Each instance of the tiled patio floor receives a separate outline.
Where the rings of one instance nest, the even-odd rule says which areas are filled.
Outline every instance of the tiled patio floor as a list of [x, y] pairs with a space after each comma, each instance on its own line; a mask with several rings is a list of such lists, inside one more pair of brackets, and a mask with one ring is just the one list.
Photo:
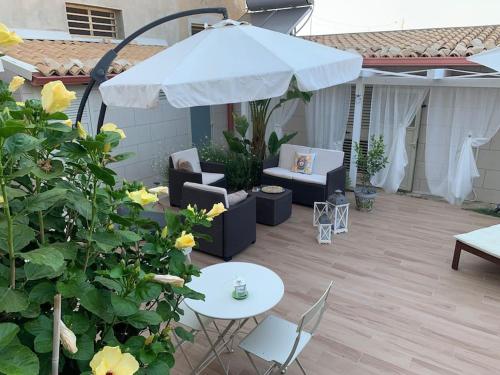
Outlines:
[[[272, 312], [295, 322], [332, 279], [335, 283], [328, 309], [318, 332], [302, 355], [302, 364], [311, 375], [432, 374], [465, 374], [469, 375], [500, 374], [500, 267], [464, 252], [458, 272], [450, 268], [454, 243], [451, 235], [498, 223], [498, 219], [459, 209], [445, 203], [397, 195], [382, 195], [377, 199], [375, 212], [361, 213], [351, 209], [350, 233], [337, 236], [333, 245], [318, 245], [315, 241], [315, 230], [312, 226], [312, 209], [294, 205], [292, 218], [278, 227], [258, 226], [258, 242], [233, 260], [258, 263], [272, 269], [281, 276], [285, 284], [285, 297]], [[236, 349], [235, 353], [223, 355], [223, 360], [230, 363], [230, 374], [243, 375], [254, 373], [243, 353]], [[207, 348], [206, 340], [199, 334], [196, 345], [186, 344], [186, 349], [195, 363]], [[197, 253], [193, 257], [193, 262], [201, 266], [217, 263], [218, 259]], [[189, 370], [179, 350], [176, 356], [177, 364], [174, 374], [189, 374]], [[203, 374], [222, 374], [215, 361]], [[287, 373], [300, 374], [294, 364]], [[263, 370], [265, 363], [257, 362]], [[249, 322], [246, 331], [253, 327]]]

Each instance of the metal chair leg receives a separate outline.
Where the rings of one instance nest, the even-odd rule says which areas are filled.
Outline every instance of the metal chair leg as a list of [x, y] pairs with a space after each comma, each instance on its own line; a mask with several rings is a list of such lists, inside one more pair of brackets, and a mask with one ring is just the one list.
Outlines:
[[[227, 342], [223, 339], [224, 346], [225, 346], [228, 352], [232, 353], [234, 352], [233, 348], [229, 346]], [[213, 323], [219, 336], [221, 336], [221, 332], [214, 319]]]
[[183, 339], [182, 343], [177, 336], [176, 334], [173, 335], [177, 343], [177, 348], [179, 348], [189, 366], [191, 370], [194, 370], [194, 368], [185, 351], [182, 345], [182, 344], [184, 341]]
[[249, 360], [257, 374], [257, 375], [261, 375], [259, 370], [250, 354], [248, 353], [250, 352], [245, 351], [245, 353], [249, 359]]
[[295, 360], [297, 364], [301, 370], [303, 374], [303, 375], [307, 375], [307, 374], [304, 368], [298, 359], [297, 357], [296, 360]]

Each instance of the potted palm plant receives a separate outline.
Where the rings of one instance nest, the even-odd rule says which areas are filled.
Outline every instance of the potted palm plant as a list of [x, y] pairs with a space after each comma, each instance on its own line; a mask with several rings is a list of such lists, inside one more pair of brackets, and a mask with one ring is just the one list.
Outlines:
[[370, 184], [370, 178], [386, 167], [388, 160], [385, 154], [385, 147], [382, 135], [381, 137], [371, 136], [369, 143], [369, 147], [366, 153], [362, 152], [359, 143], [355, 142], [356, 163], [358, 170], [361, 174], [361, 185], [356, 186], [354, 190], [356, 204], [356, 208], [361, 211], [370, 212], [373, 208], [374, 201], [376, 197], [376, 188]]

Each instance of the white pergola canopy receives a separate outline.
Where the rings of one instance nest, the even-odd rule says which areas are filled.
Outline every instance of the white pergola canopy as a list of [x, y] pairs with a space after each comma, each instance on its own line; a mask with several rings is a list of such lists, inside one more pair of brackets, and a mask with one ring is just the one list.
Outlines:
[[500, 73], [500, 48], [495, 48], [490, 50], [468, 57], [468, 60], [476, 63], [490, 68]]
[[172, 46], [115, 77], [101, 84], [100, 89], [104, 103], [108, 105], [142, 108], [148, 108], [157, 105], [160, 91], [164, 92], [169, 102], [177, 108], [243, 102], [282, 96], [287, 90], [293, 77], [297, 80], [298, 88], [303, 91], [313, 91], [351, 81], [359, 77], [363, 58], [358, 54], [342, 51], [316, 43], [231, 20], [225, 20]]

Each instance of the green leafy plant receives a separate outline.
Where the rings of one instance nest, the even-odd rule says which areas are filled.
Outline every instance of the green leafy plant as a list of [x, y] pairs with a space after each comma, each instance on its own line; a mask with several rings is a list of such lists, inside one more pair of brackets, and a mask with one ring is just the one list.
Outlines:
[[225, 138], [228, 145], [230, 151], [237, 154], [250, 155], [251, 153], [251, 142], [245, 138], [249, 127], [250, 126], [246, 117], [238, 115], [233, 112], [234, 125], [235, 123], [234, 130], [224, 131], [223, 134]]
[[370, 188], [370, 178], [387, 166], [388, 159], [385, 155], [385, 144], [382, 136], [377, 137], [373, 135], [370, 138], [368, 150], [365, 154], [357, 141], [354, 146], [356, 159], [355, 159], [358, 170], [361, 174], [361, 180], [363, 192], [370, 192], [375, 189]]
[[173, 325], [184, 312], [178, 307], [182, 298], [202, 299], [204, 296], [184, 285], [199, 274], [199, 269], [187, 262], [182, 248], [193, 246], [198, 235], [192, 232], [196, 226], [211, 226], [211, 214], [192, 209], [166, 213], [167, 228], [161, 228], [155, 221], [145, 218], [142, 212], [158, 199], [155, 193], [150, 192], [139, 182], [116, 184], [117, 177], [111, 167], [113, 163], [127, 159], [133, 155], [113, 153], [125, 134], [113, 124], [106, 124], [97, 136], [89, 136], [80, 124], [72, 125], [63, 111], [74, 98], [74, 93], [67, 91], [61, 82], [51, 82], [42, 89], [43, 99], [16, 103], [7, 85], [0, 81], [0, 373], [22, 375], [51, 373], [52, 335], [54, 316], [54, 299], [60, 298], [61, 320], [66, 328], [58, 366], [61, 373], [90, 373], [89, 362], [102, 347], [118, 347], [135, 358], [143, 373], [167, 373], [174, 365], [173, 333], [191, 340], [189, 333]]
[[297, 132], [296, 132], [289, 134], [284, 135], [283, 137], [279, 139], [275, 131], [273, 131], [270, 136], [268, 142], [268, 149], [269, 155], [273, 157], [278, 155], [280, 149], [282, 145], [287, 143], [292, 139], [299, 133]]

